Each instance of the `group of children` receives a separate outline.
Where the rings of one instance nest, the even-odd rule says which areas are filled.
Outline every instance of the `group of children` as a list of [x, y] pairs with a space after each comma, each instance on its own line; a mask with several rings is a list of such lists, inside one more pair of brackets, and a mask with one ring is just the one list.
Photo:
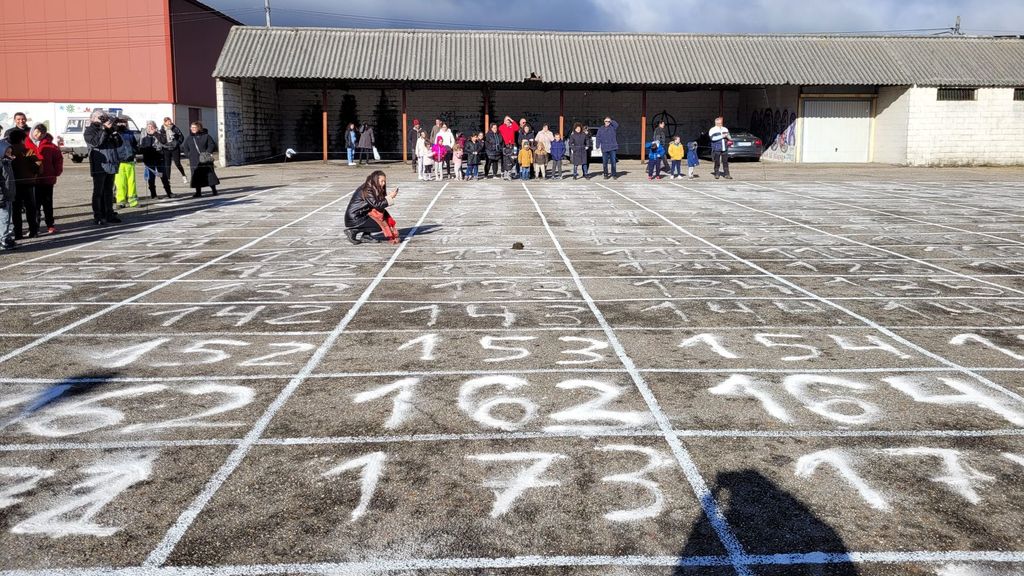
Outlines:
[[[425, 131], [420, 134], [415, 151], [419, 180], [443, 180], [447, 167], [448, 177], [458, 180], [480, 180], [479, 165], [485, 157], [484, 133], [474, 133], [468, 139], [461, 135], [456, 136], [453, 146], [449, 147], [442, 136], [437, 136], [434, 144], [429, 143], [429, 134]], [[563, 179], [562, 164], [567, 155], [566, 144], [559, 133], [555, 133], [549, 145], [545, 140], [522, 140], [519, 147], [506, 145], [502, 150], [501, 164], [502, 178], [508, 180], [517, 177], [525, 181], [532, 178], [549, 179]], [[648, 162], [647, 171], [649, 180], [662, 179], [662, 165], [666, 156], [669, 160], [671, 177], [675, 179], [682, 178], [682, 161], [686, 159], [688, 179], [696, 178], [695, 169], [699, 164], [697, 152], [697, 143], [693, 141], [683, 144], [680, 136], [675, 136], [667, 148], [657, 138], [646, 144]], [[553, 165], [549, 175], [548, 166], [550, 161]]]
[[[429, 144], [429, 135], [424, 131], [418, 140], [415, 151], [419, 180], [443, 180], [447, 168], [449, 177], [459, 180], [480, 180], [479, 164], [485, 159], [485, 143], [483, 133], [472, 134], [468, 139], [460, 134], [450, 148], [446, 145], [442, 136], [438, 136], [433, 144]], [[562, 165], [568, 151], [560, 134], [555, 133], [549, 146], [544, 140], [523, 140], [520, 147], [506, 146], [502, 148], [501, 165], [502, 178], [508, 180], [518, 176], [523, 179], [528, 179], [533, 175], [537, 178], [563, 178]], [[551, 175], [547, 174], [549, 161], [552, 165]]]
[[648, 161], [647, 170], [648, 180], [662, 179], [661, 173], [663, 161], [666, 155], [670, 161], [671, 179], [682, 179], [681, 168], [682, 162], [685, 157], [687, 164], [687, 178], [692, 179], [696, 178], [695, 167], [699, 165], [699, 161], [697, 153], [697, 143], [693, 141], [689, 142], [684, 146], [680, 136], [676, 135], [665, 150], [660, 141], [656, 139], [646, 145]]

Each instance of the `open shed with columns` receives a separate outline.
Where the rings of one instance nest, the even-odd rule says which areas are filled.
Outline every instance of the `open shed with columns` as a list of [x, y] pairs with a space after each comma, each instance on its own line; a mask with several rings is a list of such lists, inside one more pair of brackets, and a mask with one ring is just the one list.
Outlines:
[[664, 119], [670, 132], [690, 141], [708, 129], [720, 114], [731, 128], [749, 130], [764, 140], [763, 160], [798, 162], [878, 162], [921, 165], [1024, 164], [1024, 38], [932, 37], [647, 34], [289, 28], [233, 27], [215, 69], [222, 165], [281, 160], [290, 148], [302, 158], [344, 158], [343, 128], [350, 122], [373, 125], [383, 159], [409, 159], [409, 130], [415, 117], [428, 126], [440, 117], [456, 131], [478, 131], [507, 115], [566, 133], [576, 121], [595, 128], [606, 115], [618, 120], [621, 155], [639, 156], [653, 126]]

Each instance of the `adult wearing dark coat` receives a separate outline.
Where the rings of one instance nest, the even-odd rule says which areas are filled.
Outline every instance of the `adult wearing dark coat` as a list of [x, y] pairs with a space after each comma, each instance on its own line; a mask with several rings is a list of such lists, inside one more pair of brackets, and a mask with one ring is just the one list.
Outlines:
[[578, 122], [574, 124], [573, 129], [569, 136], [567, 145], [569, 150], [570, 157], [573, 167], [573, 178], [577, 180], [579, 168], [582, 167], [582, 171], [585, 179], [588, 175], [588, 167], [589, 165], [588, 150], [590, 146], [590, 137], [589, 133], [583, 130], [583, 126]]
[[[657, 126], [653, 129], [653, 140], [658, 141], [659, 143], [659, 148], [664, 154], [668, 149], [668, 135], [666, 126], [666, 122], [662, 120], [658, 122]], [[661, 167], [662, 171], [668, 173], [670, 168], [667, 155], [663, 155], [661, 158]]]
[[364, 183], [355, 190], [346, 209], [345, 217], [346, 237], [352, 244], [360, 244], [364, 242], [373, 241], [372, 234], [380, 230], [391, 243], [397, 244], [399, 240], [397, 228], [394, 220], [386, 209], [394, 204], [398, 193], [398, 188], [389, 194], [386, 187], [387, 181], [385, 173], [378, 169], [369, 175]]
[[420, 138], [424, 130], [420, 123], [420, 119], [414, 119], [411, 130], [408, 132], [409, 139], [408, 143], [409, 155], [412, 159], [411, 165], [415, 174], [418, 170], [415, 152], [417, 143]]
[[90, 125], [85, 128], [83, 138], [89, 149], [90, 171], [93, 180], [92, 207], [94, 222], [99, 225], [121, 222], [113, 208], [114, 200], [113, 192], [114, 178], [120, 168], [120, 161], [116, 151], [123, 145], [120, 135], [114, 131], [114, 120], [102, 109], [93, 110], [90, 120]]
[[165, 117], [163, 121], [163, 126], [162, 130], [166, 144], [162, 151], [164, 158], [164, 163], [165, 171], [169, 177], [171, 165], [175, 165], [182, 177], [184, 185], [189, 183], [181, 162], [181, 148], [185, 138], [182, 132], [173, 122], [170, 117]]
[[167, 143], [165, 133], [157, 127], [155, 122], [149, 121], [146, 126], [146, 130], [141, 139], [139, 147], [142, 154], [145, 170], [145, 179], [147, 183], [151, 198], [157, 198], [155, 183], [158, 174], [167, 198], [175, 197], [171, 190], [169, 178], [169, 166], [164, 160]]
[[489, 178], [493, 165], [493, 173], [494, 177], [498, 177], [500, 168], [503, 143], [503, 137], [499, 131], [497, 123], [492, 123], [488, 132], [485, 137], [485, 159], [484, 176]]
[[214, 196], [218, 194], [216, 187], [221, 184], [215, 172], [212, 158], [208, 159], [203, 158], [205, 152], [211, 155], [217, 151], [217, 145], [214, 139], [203, 126], [201, 122], [196, 121], [190, 125], [190, 134], [185, 140], [183, 148], [188, 157], [191, 171], [190, 186], [195, 189], [194, 197], [201, 197], [201, 191], [203, 187], [210, 187]]
[[596, 137], [596, 142], [598, 147], [602, 153], [602, 162], [604, 178], [617, 178], [617, 151], [619, 147], [617, 139], [617, 133], [618, 123], [609, 117], [605, 117], [603, 126], [599, 128]]
[[360, 130], [357, 146], [359, 157], [359, 164], [369, 164], [372, 159], [372, 149], [375, 143], [375, 135], [372, 127], [362, 124]]

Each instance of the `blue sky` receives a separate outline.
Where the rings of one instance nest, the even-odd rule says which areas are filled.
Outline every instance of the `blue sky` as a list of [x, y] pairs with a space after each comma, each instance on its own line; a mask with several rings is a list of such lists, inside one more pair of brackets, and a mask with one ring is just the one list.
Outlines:
[[[572, 30], [640, 32], [792, 33], [807, 32], [861, 32], [922, 30], [923, 35], [952, 26], [958, 14], [962, 19], [962, 29], [968, 34], [1024, 34], [1024, 0], [718, 0], [662, 0], [658, 2], [613, 0], [377, 0], [271, 0], [273, 25], [308, 26], [462, 29], [466, 28]], [[208, 4], [248, 24], [263, 24], [263, 0], [204, 0]]]

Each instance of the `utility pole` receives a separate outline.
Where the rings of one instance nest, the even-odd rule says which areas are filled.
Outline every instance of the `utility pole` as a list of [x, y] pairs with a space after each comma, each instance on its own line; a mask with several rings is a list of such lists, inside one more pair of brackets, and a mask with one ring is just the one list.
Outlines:
[[265, 6], [265, 10], [266, 26], [269, 27], [271, 26], [271, 13], [270, 0], [265, 0], [264, 2]]

